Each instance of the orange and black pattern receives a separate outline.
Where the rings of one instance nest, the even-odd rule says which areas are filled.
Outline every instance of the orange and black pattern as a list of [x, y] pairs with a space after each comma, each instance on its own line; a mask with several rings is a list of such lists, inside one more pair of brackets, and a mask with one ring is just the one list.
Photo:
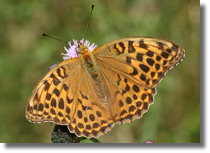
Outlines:
[[173, 42], [161, 38], [151, 37], [130, 37], [112, 41], [97, 48], [92, 52], [88, 50], [81, 44], [78, 46], [81, 51], [80, 58], [75, 58], [64, 61], [50, 69], [33, 90], [28, 102], [26, 109], [26, 118], [30, 121], [35, 123], [50, 122], [62, 125], [67, 125], [70, 131], [77, 134], [77, 136], [84, 136], [88, 138], [93, 137], [97, 137], [106, 133], [113, 128], [115, 123], [122, 124], [126, 122], [131, 122], [137, 118], [141, 118], [143, 114], [148, 111], [150, 105], [153, 103], [156, 92], [155, 86], [160, 82], [169, 70], [181, 62], [184, 57], [185, 53], [184, 49], [179, 45]]

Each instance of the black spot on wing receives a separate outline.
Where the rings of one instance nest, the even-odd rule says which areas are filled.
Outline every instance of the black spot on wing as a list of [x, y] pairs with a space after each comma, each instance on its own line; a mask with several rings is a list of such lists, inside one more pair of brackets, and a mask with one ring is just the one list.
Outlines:
[[156, 56], [156, 60], [159, 61], [161, 60], [161, 57], [160, 56]]
[[139, 41], [139, 47], [146, 49], [148, 48], [148, 44], [147, 46], [143, 41]]
[[149, 67], [143, 64], [140, 64], [139, 66], [143, 72], [147, 73], [150, 69], [149, 68]]
[[140, 90], [138, 86], [134, 84], [133, 87], [133, 89], [137, 94]]
[[53, 97], [51, 101], [51, 106], [54, 107], [56, 107], [56, 101]]
[[47, 93], [46, 98], [48, 100], [52, 99], [51, 98], [51, 94]]
[[153, 66], [154, 62], [154, 60], [150, 58], [146, 58], [148, 59], [146, 60], [149, 65], [152, 66]]
[[171, 44], [173, 45], [172, 48], [174, 51], [178, 52], [179, 46], [175, 44]]
[[47, 91], [49, 89], [50, 85], [49, 83], [45, 81], [45, 86], [44, 90]]
[[60, 82], [60, 80], [58, 80], [56, 76], [52, 73], [50, 76], [52, 79], [53, 77], [53, 83], [56, 87]]
[[58, 105], [60, 109], [64, 109], [64, 101], [62, 97], [59, 101], [59, 105]]
[[42, 111], [43, 109], [43, 104], [40, 103], [38, 109], [38, 111]]
[[160, 49], [163, 49], [164, 45], [163, 43], [159, 42], [157, 42], [158, 45]]
[[68, 90], [68, 86], [65, 84], [63, 84], [63, 88], [66, 92]]
[[138, 73], [137, 69], [134, 67], [133, 68], [133, 72], [129, 74], [131, 75], [134, 76], [132, 75], [137, 75]]
[[57, 97], [61, 94], [60, 93], [58, 89], [56, 87], [53, 92]]
[[114, 48], [116, 51], [118, 56], [119, 55], [121, 54], [121, 53], [117, 47], [116, 48], [116, 44], [114, 44]]
[[140, 78], [143, 82], [144, 81], [146, 80], [146, 76], [143, 74], [141, 74]]
[[133, 46], [133, 42], [135, 41], [128, 41], [128, 52], [131, 53], [135, 52], [135, 48]]
[[157, 71], [160, 69], [160, 65], [159, 64], [155, 64], [155, 67]]
[[136, 59], [141, 62], [142, 60], [143, 62], [143, 54], [141, 53], [137, 53], [136, 55]]
[[146, 54], [147, 56], [152, 57], [154, 56], [154, 52], [150, 51], [149, 50]]
[[128, 56], [126, 56], [126, 63], [131, 64], [131, 58]]
[[168, 58], [169, 54], [166, 52], [162, 52], [161, 55], [162, 57], [167, 58]]
[[119, 42], [119, 45], [122, 49], [122, 53], [124, 53], [125, 49], [124, 43], [123, 42]]

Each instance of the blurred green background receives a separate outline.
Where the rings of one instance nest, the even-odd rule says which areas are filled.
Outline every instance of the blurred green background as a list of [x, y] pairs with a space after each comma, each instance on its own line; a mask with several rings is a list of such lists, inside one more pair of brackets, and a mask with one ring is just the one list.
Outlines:
[[0, 142], [12, 143], [19, 142], [50, 142], [51, 133], [54, 127], [53, 123], [34, 124], [29, 122], [25, 117], [25, 108], [29, 97], [35, 85], [43, 76], [51, 65], [62, 61], [62, 57], [61, 53], [65, 53], [64, 46], [68, 47], [67, 44], [48, 38], [40, 36], [42, 32], [67, 41], [72, 41], [72, 39], [77, 39], [81, 40], [83, 37], [90, 11], [91, 6], [94, 2], [95, 6], [86, 37], [91, 43], [95, 43], [99, 46], [109, 41], [120, 38], [132, 36], [152, 36], [165, 38], [180, 44], [186, 51], [186, 56], [182, 63], [170, 71], [157, 87], [157, 93], [154, 104], [150, 106], [149, 111], [143, 115], [143, 118], [123, 125], [115, 125], [114, 129], [103, 136], [100, 136], [98, 140], [105, 143], [141, 143], [147, 140], [153, 140], [158, 143], [200, 143], [200, 2], [196, 0], [100, 0], [46, 0], [42, 1], [32, 0], [0, 0], [0, 108]]

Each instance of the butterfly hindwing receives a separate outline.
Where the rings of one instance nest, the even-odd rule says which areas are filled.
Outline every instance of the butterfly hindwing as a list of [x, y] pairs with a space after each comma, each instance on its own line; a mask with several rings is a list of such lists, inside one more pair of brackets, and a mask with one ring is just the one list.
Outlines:
[[107, 66], [100, 63], [100, 69], [101, 75], [104, 79], [111, 94], [110, 100], [107, 107], [108, 107], [111, 115], [115, 123], [123, 124], [126, 122], [130, 122], [137, 118], [142, 118], [140, 117], [144, 114], [143, 113], [147, 112], [149, 107], [153, 102], [153, 98], [156, 92], [155, 87], [150, 89], [151, 88], [145, 88], [142, 86], [136, 84], [126, 76], [112, 68], [113, 67], [107, 67]]
[[78, 77], [79, 80], [83, 80], [82, 81], [77, 81], [78, 87], [76, 88], [77, 92], [74, 96], [74, 98], [78, 100], [75, 102], [76, 106], [74, 107], [75, 111], [73, 116], [72, 121], [68, 126], [68, 127], [70, 131], [75, 133], [79, 136], [86, 136], [87, 138], [94, 137], [98, 137], [99, 135], [107, 133], [111, 128], [113, 128], [114, 123], [112, 119], [109, 111], [104, 102], [100, 99], [102, 98], [97, 96], [100, 94], [97, 94], [98, 88], [97, 90], [99, 84], [92, 79], [90, 75], [87, 74], [85, 70], [81, 68], [80, 73]]

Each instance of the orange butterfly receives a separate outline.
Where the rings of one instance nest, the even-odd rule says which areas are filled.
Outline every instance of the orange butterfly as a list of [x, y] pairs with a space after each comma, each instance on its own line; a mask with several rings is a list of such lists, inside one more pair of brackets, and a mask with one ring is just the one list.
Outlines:
[[70, 132], [76, 133], [77, 136], [84, 136], [88, 138], [93, 137], [98, 137], [106, 133], [113, 128], [115, 123], [122, 124], [126, 122], [131, 122], [137, 118], [141, 118], [143, 114], [148, 111], [149, 106], [153, 103], [153, 99], [156, 92], [155, 86], [160, 82], [169, 70], [181, 62], [185, 55], [185, 51], [180, 45], [165, 39], [153, 37], [142, 37], [131, 37], [118, 39], [104, 44], [96, 49], [94, 44], [90, 46], [89, 41], [81, 41], [78, 45], [75, 40], [73, 45], [70, 44], [70, 49], [65, 49], [69, 52], [64, 55], [64, 61], [50, 69], [47, 73], [38, 83], [35, 87], [28, 101], [26, 109], [26, 118], [31, 122], [38, 123], [47, 122], [51, 122], [62, 125], [67, 125]]

